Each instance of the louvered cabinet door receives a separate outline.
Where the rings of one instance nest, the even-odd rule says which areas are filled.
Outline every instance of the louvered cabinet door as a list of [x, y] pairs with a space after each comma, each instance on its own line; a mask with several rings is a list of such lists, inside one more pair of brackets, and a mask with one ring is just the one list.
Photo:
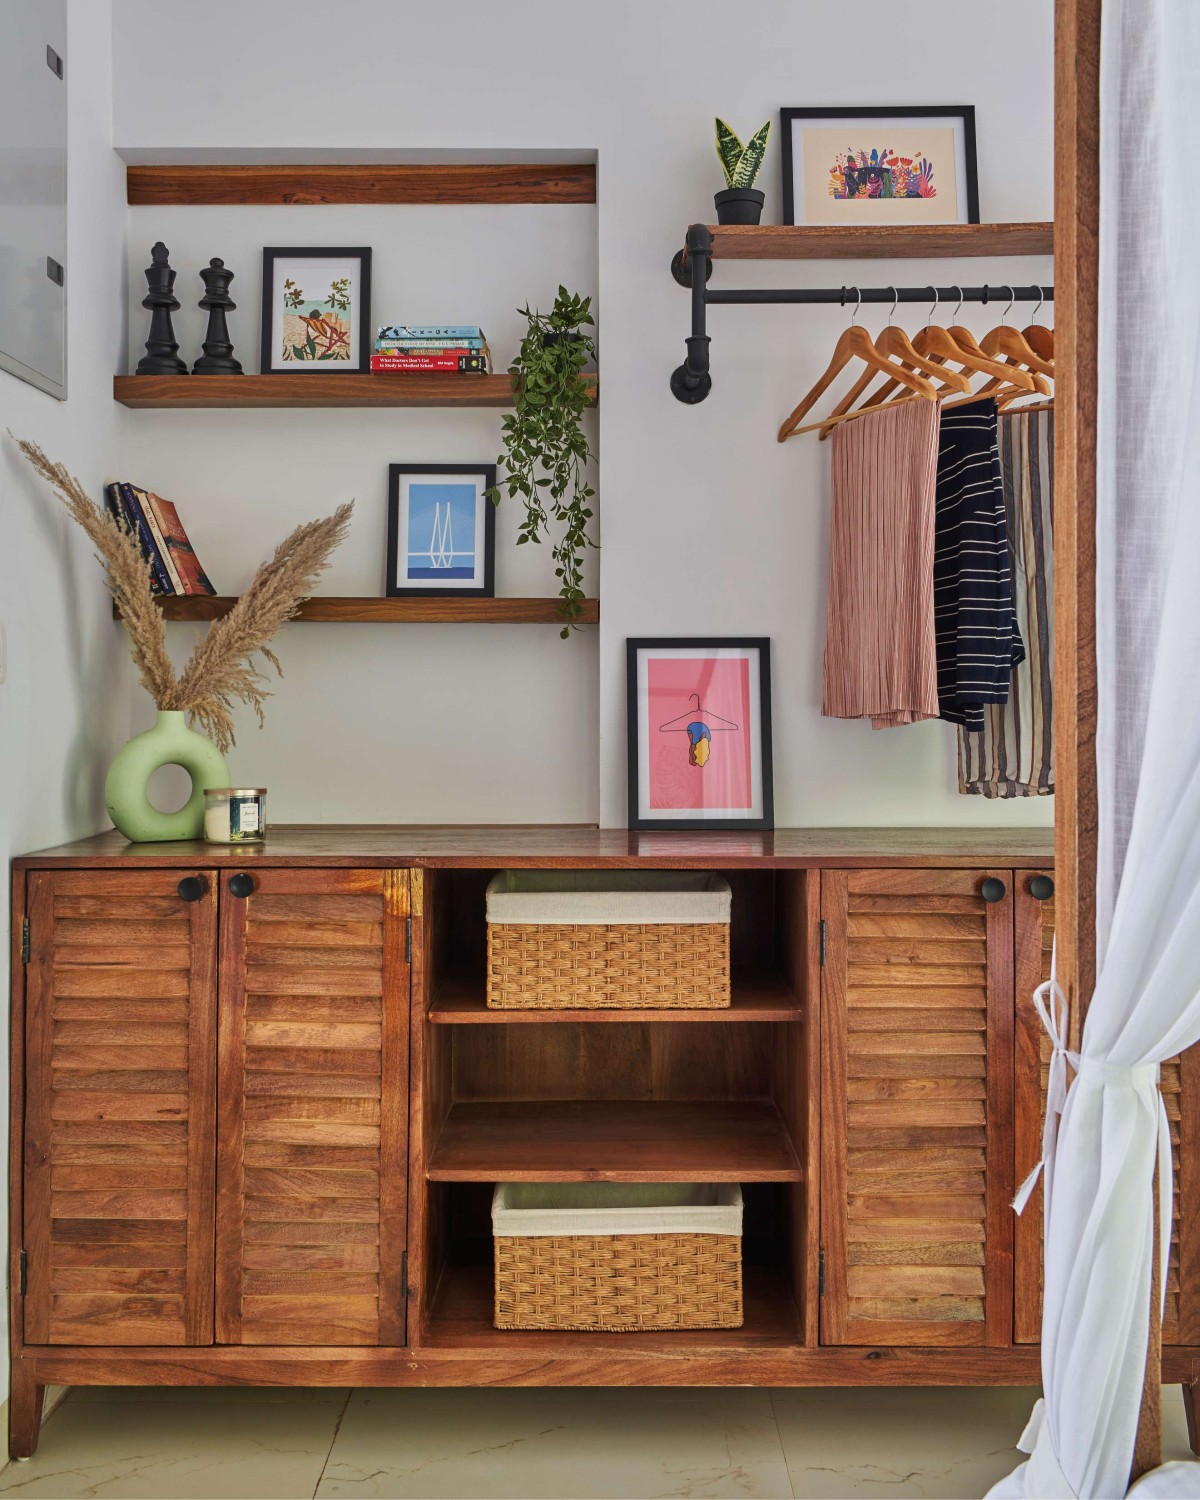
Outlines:
[[208, 1344], [213, 1341], [213, 1170], [214, 1166], [216, 898], [214, 876], [193, 877], [190, 902], [180, 895], [181, 871], [32, 871], [26, 879], [31, 951], [26, 976], [26, 1121], [23, 1213], [28, 1279], [23, 1333], [27, 1344], [148, 1345]]
[[[822, 872], [822, 912], [826, 927], [826, 958], [822, 982], [822, 1247], [826, 1269], [820, 1333], [825, 1344], [970, 1346], [1010, 1344], [1012, 1323], [1011, 1134], [1013, 949], [1011, 871], [852, 870]], [[1001, 883], [1002, 899], [985, 903], [980, 888], [988, 877]]]
[[[1164, 1312], [1163, 1341], [1168, 1344], [1200, 1343], [1200, 1046], [1161, 1064], [1160, 1085], [1170, 1125], [1173, 1159], [1173, 1220]], [[1016, 901], [1016, 1041], [1015, 1104], [1016, 1170], [1018, 1184], [1040, 1158], [1051, 1044], [1030, 997], [1039, 984], [1050, 978], [1054, 917], [1053, 898], [1040, 902], [1029, 893], [1027, 876], [1018, 878]], [[1014, 1329], [1017, 1342], [1039, 1341], [1042, 1313], [1043, 1198], [1040, 1180], [1015, 1227], [1015, 1276]]]
[[224, 877], [221, 898], [217, 1264], [217, 1338], [224, 1343], [336, 1346], [404, 1344], [405, 1320], [402, 1261], [406, 1229], [408, 1051], [407, 871], [266, 870]]

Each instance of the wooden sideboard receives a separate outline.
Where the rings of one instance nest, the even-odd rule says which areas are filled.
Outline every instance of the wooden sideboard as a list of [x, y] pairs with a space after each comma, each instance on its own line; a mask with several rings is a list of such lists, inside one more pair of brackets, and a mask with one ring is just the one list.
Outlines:
[[[1049, 830], [783, 830], [770, 834], [651, 834], [569, 828], [276, 828], [256, 851], [198, 844], [132, 845], [110, 833], [14, 862], [11, 1166], [12, 1453], [34, 1451], [45, 1384], [491, 1385], [496, 1384], [1012, 1384], [1039, 1380], [1040, 1209], [1017, 1222], [1008, 1204], [1038, 1152], [1045, 1053], [1027, 996], [1042, 976], [1052, 933]], [[496, 1330], [492, 1324], [489, 1201], [496, 1180], [739, 1181], [745, 1194], [745, 1326], [714, 1332], [585, 1334]], [[487, 1011], [484, 1000], [484, 885], [497, 868], [700, 868], [724, 872], [733, 886], [733, 1003], [729, 1011]], [[1176, 1145], [1176, 1227], [1162, 1370], [1193, 1393], [1200, 1365], [1200, 1064], [1190, 1053], [1163, 1071]]]

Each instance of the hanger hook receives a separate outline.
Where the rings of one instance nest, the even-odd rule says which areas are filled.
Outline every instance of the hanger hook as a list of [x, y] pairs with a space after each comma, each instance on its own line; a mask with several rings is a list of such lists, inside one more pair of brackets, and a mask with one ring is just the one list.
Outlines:
[[1039, 294], [1039, 298], [1031, 317], [1031, 323], [1036, 323], [1037, 317], [1041, 310], [1045, 299], [1045, 295], [1044, 288], [1038, 284], [1037, 289]]
[[940, 304], [940, 295], [936, 286], [931, 284], [928, 289], [933, 293], [933, 299], [926, 322], [926, 327], [929, 327], [935, 312]]
[[851, 320], [851, 327], [856, 323], [861, 307], [861, 291], [857, 285], [853, 288], [856, 298], [856, 302], [854, 311]]
[[889, 311], [888, 320], [888, 327], [892, 325], [893, 319], [898, 306], [899, 296], [897, 288], [893, 285], [889, 288], [892, 293], [893, 298], [892, 305]]
[[1016, 298], [1015, 289], [1011, 284], [1006, 287], [1009, 294], [1009, 301], [1001, 319], [1001, 324], [1005, 323], [1015, 304]]
[[954, 289], [958, 292], [958, 301], [955, 309], [954, 318], [956, 324], [959, 318], [965, 297], [962, 286], [956, 284]]

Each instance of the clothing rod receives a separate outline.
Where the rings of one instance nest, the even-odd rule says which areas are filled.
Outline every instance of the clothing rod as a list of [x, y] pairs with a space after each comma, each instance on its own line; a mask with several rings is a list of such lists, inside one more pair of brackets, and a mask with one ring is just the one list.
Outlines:
[[1016, 302], [1052, 303], [1054, 299], [1054, 286], [1016, 286], [1005, 283], [966, 287], [911, 286], [763, 289], [709, 289], [708, 282], [712, 272], [712, 235], [708, 226], [698, 223], [688, 228], [684, 250], [676, 252], [671, 264], [672, 275], [679, 284], [690, 288], [692, 316], [685, 361], [671, 373], [670, 388], [677, 401], [695, 405], [705, 400], [711, 390], [710, 347], [712, 342], [707, 330], [707, 310], [710, 305], [838, 305], [851, 310], [851, 317], [861, 305], [921, 305], [931, 320], [939, 321], [952, 316], [960, 303], [996, 304], [1001, 311]]
[[952, 313], [960, 301], [987, 305], [996, 304], [1002, 309], [1010, 302], [1052, 302], [1055, 294], [1052, 286], [1011, 286], [1007, 284], [965, 287], [858, 287], [777, 289], [704, 289], [703, 301], [708, 304], [840, 304], [853, 311], [858, 305], [883, 304], [921, 304], [934, 313], [934, 320], [939, 322], [941, 313]]

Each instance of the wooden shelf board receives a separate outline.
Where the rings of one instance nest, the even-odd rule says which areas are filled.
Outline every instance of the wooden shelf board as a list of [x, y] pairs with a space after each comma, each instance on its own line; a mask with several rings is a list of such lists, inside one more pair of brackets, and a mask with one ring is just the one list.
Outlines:
[[588, 204], [596, 202], [596, 172], [595, 163], [382, 164], [310, 164], [292, 165], [174, 164], [128, 165], [127, 170], [127, 201], [130, 205], [509, 204]]
[[451, 971], [446, 975], [427, 1019], [436, 1024], [495, 1024], [737, 1022], [798, 1021], [804, 1012], [782, 975], [751, 970], [734, 973], [731, 1006], [720, 1009], [489, 1009], [486, 1004], [483, 976]]
[[590, 1181], [797, 1182], [804, 1175], [778, 1110], [769, 1102], [707, 1101], [554, 1101], [454, 1103], [429, 1160], [428, 1177], [432, 1181], [491, 1182], [504, 1180], [541, 1182]]
[[460, 1264], [450, 1262], [443, 1272], [422, 1342], [425, 1347], [523, 1351], [636, 1354], [692, 1353], [706, 1349], [728, 1353], [740, 1350], [795, 1347], [803, 1343], [797, 1309], [782, 1268], [771, 1266], [746, 1265], [743, 1275], [744, 1324], [738, 1329], [625, 1332], [604, 1332], [495, 1329], [493, 1325], [493, 1271], [490, 1263]]
[[[402, 374], [309, 371], [290, 373], [196, 376], [115, 376], [113, 383], [113, 399], [133, 410], [326, 408], [331, 407], [504, 408], [513, 406], [511, 380], [507, 374]], [[595, 376], [582, 377], [590, 386], [590, 404], [595, 405], [599, 394]]]
[[1045, 255], [1053, 254], [1053, 223], [1047, 222], [1001, 223], [1002, 224], [893, 226], [708, 226], [713, 236], [713, 259], [786, 259], [889, 258]]
[[[354, 623], [482, 623], [564, 624], [558, 613], [558, 597], [534, 598], [397, 598], [317, 596], [304, 601], [296, 618], [297, 622]], [[168, 621], [208, 621], [227, 615], [236, 602], [236, 596], [191, 595], [159, 597], [158, 601]], [[585, 599], [578, 623], [596, 623], [599, 618], [599, 600]]]

